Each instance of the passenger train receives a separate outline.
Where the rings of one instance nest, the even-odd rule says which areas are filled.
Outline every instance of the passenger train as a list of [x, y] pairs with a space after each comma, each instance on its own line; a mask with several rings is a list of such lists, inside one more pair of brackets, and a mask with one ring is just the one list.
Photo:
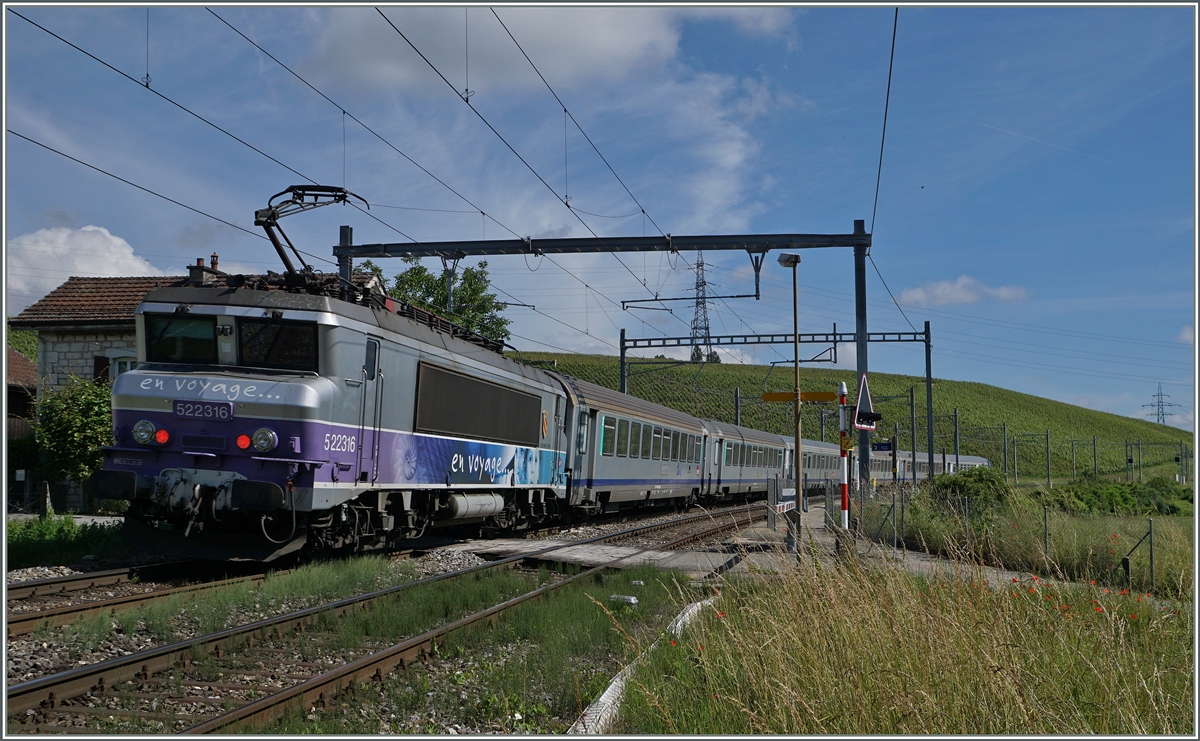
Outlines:
[[[562, 374], [518, 362], [502, 354], [503, 345], [373, 290], [310, 272], [253, 276], [197, 271], [183, 284], [150, 290], [136, 311], [138, 365], [113, 379], [114, 445], [104, 448], [104, 464], [90, 482], [94, 497], [129, 500], [125, 530], [134, 541], [151, 550], [203, 558], [268, 561], [287, 555], [380, 549], [448, 526], [471, 525], [485, 534], [516, 532], [542, 524], [627, 509], [672, 507], [765, 493], [769, 478], [791, 478], [794, 439], [689, 415]], [[838, 446], [805, 440], [803, 472], [811, 482], [839, 477]], [[890, 478], [890, 454], [877, 454], [880, 473]], [[967, 458], [965, 465], [986, 465], [985, 459]]]

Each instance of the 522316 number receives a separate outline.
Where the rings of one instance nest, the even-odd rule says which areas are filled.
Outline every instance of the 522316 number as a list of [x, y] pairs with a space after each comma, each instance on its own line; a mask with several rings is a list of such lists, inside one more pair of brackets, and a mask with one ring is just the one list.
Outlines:
[[324, 438], [324, 450], [336, 452], [356, 452], [356, 438], [352, 435], [333, 434], [327, 433]]

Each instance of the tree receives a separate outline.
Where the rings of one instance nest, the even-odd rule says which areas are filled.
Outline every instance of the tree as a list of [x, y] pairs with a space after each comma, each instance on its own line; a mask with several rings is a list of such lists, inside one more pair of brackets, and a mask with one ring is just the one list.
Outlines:
[[113, 445], [110, 386], [102, 380], [85, 380], [72, 376], [67, 385], [59, 390], [45, 390], [37, 406], [37, 417], [33, 424], [35, 437], [41, 450], [41, 464], [44, 475], [51, 480], [71, 479], [81, 483], [100, 467], [103, 461], [101, 446]]
[[[388, 293], [393, 297], [436, 313], [489, 339], [506, 342], [511, 336], [507, 328], [512, 322], [501, 315], [505, 305], [498, 301], [495, 294], [487, 291], [490, 285], [486, 260], [475, 266], [464, 268], [457, 272], [453, 286], [453, 312], [447, 312], [447, 277], [433, 275], [416, 257], [404, 257], [404, 262], [411, 267], [396, 276]], [[363, 263], [363, 269], [376, 269], [374, 265]]]
[[38, 337], [36, 333], [28, 330], [14, 329], [6, 323], [6, 338], [8, 347], [12, 347], [24, 356], [33, 362], [37, 362], [38, 358]]

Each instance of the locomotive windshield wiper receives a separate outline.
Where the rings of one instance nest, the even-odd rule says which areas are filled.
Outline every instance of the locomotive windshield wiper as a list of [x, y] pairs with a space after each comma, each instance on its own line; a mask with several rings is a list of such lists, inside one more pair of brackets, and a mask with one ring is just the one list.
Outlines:
[[[344, 188], [333, 186], [311, 185], [294, 185], [276, 194], [269, 199], [268, 207], [255, 212], [255, 225], [263, 227], [286, 267], [288, 283], [300, 285], [305, 282], [293, 265], [286, 253], [279, 239], [280, 235], [298, 259], [305, 273], [312, 273], [312, 267], [306, 263], [278, 223], [280, 218], [334, 203], [346, 203], [351, 197], [359, 200], [370, 209], [366, 200]], [[276, 199], [286, 195], [290, 197], [275, 204]]]

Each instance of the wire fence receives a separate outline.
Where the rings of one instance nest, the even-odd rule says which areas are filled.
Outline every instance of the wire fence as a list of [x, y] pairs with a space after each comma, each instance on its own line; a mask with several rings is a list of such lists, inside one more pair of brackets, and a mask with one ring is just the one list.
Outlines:
[[[927, 492], [909, 485], [863, 487], [850, 503], [851, 529], [858, 538], [904, 550], [913, 550], [946, 557], [965, 558], [996, 566], [1077, 581], [1090, 581], [1116, 589], [1190, 593], [1193, 577], [1192, 517], [1138, 517], [1066, 513], [1052, 508], [967, 497], [936, 501]], [[827, 496], [826, 527], [836, 528], [841, 497]]]

